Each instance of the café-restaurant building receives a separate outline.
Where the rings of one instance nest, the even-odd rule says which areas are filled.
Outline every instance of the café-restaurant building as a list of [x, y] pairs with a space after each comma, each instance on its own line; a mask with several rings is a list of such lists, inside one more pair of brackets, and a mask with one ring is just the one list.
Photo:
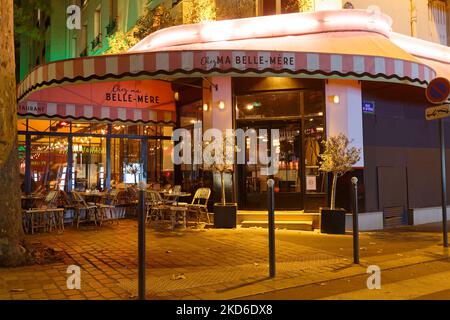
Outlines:
[[[76, 188], [109, 189], [120, 184], [132, 184], [143, 178], [150, 182], [180, 184], [189, 191], [201, 185], [219, 188], [219, 179], [199, 165], [173, 165], [171, 154], [173, 149], [172, 134], [175, 128], [193, 129], [200, 122], [204, 129], [278, 129], [280, 167], [275, 176], [276, 207], [281, 210], [315, 212], [327, 205], [329, 198], [328, 178], [319, 168], [323, 139], [343, 132], [363, 152], [351, 175], [342, 178], [338, 186], [338, 206], [350, 209], [349, 177], [358, 176], [360, 183], [360, 204], [363, 229], [376, 229], [393, 224], [428, 222], [437, 219], [439, 202], [438, 136], [436, 123], [425, 121], [424, 110], [428, 106], [423, 89], [436, 76], [450, 77], [450, 48], [397, 34], [391, 31], [392, 19], [382, 14], [374, 16], [363, 10], [339, 10], [289, 14], [176, 26], [153, 33], [125, 54], [88, 57], [54, 62], [36, 67], [18, 87], [19, 147], [25, 192], [31, 192], [39, 185], [52, 185], [69, 191]], [[236, 201], [240, 210], [265, 210], [267, 178], [261, 174], [262, 164], [239, 164], [226, 177], [228, 199]]]

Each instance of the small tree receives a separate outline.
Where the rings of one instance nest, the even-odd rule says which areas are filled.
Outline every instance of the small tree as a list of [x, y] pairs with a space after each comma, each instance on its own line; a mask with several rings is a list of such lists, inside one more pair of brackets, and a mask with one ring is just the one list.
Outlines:
[[209, 140], [204, 142], [203, 150], [204, 164], [205, 169], [211, 170], [220, 174], [221, 184], [221, 205], [225, 206], [226, 204], [225, 184], [224, 177], [226, 173], [230, 173], [233, 171], [234, 157], [236, 145], [235, 144], [235, 136], [229, 133], [223, 132], [221, 141], [217, 138]]
[[336, 136], [330, 137], [325, 141], [322, 142], [325, 149], [324, 153], [319, 156], [322, 159], [320, 169], [321, 171], [333, 174], [332, 190], [331, 197], [331, 210], [335, 209], [337, 179], [353, 169], [353, 165], [357, 163], [360, 159], [361, 149], [354, 147], [350, 147], [351, 142], [343, 133]]

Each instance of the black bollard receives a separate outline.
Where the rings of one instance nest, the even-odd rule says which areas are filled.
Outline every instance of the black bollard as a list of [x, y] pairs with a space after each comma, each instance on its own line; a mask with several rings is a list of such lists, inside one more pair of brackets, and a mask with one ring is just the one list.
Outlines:
[[358, 265], [360, 261], [359, 256], [359, 229], [358, 208], [358, 185], [357, 187], [358, 179], [354, 176], [351, 180], [353, 189], [352, 187], [353, 193], [352, 191], [353, 199], [353, 241], [354, 263]]
[[276, 269], [275, 246], [275, 211], [274, 188], [274, 183], [275, 183], [273, 179], [269, 179], [267, 183], [268, 185], [268, 217], [269, 239], [269, 269], [270, 277], [273, 278], [276, 276]]
[[143, 180], [139, 184], [139, 193], [138, 232], [138, 258], [139, 262], [138, 289], [138, 294], [139, 300], [146, 300], [146, 294], [145, 261], [145, 252], [146, 242], [145, 235], [146, 215], [145, 204], [146, 184]]

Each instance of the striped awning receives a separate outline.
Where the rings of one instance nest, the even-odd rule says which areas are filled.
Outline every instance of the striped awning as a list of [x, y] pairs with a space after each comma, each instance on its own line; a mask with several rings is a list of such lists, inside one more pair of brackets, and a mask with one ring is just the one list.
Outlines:
[[18, 98], [20, 102], [32, 92], [51, 86], [86, 82], [109, 81], [116, 79], [131, 79], [135, 78], [156, 79], [225, 75], [232, 76], [270, 76], [277, 75], [330, 77], [380, 79], [387, 81], [408, 82], [413, 84], [426, 85], [435, 75], [435, 71], [423, 63], [380, 56], [303, 52], [257, 51], [238, 51], [234, 50], [202, 51], [191, 51], [150, 52], [88, 57], [54, 62], [36, 67], [18, 86]]
[[120, 121], [120, 122], [164, 124], [172, 125], [176, 123], [175, 101], [173, 92], [170, 83], [154, 80], [135, 80], [131, 81], [113, 81], [92, 83], [70, 84], [50, 87], [35, 91], [18, 103], [18, 115], [24, 117], [40, 117], [79, 120], [93, 120], [113, 122]]

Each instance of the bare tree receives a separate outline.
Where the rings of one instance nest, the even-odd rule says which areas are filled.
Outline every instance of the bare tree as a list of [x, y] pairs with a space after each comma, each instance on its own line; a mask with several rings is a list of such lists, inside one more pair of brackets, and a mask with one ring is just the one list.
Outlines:
[[22, 225], [20, 199], [21, 198], [19, 177], [19, 167], [17, 145], [16, 89], [14, 49], [13, 18], [13, 0], [0, 0], [0, 30], [1, 34], [0, 41], [0, 150], [0, 202], [1, 206], [0, 213], [0, 265], [5, 266], [16, 266], [26, 262], [26, 251], [23, 246], [24, 236]]

